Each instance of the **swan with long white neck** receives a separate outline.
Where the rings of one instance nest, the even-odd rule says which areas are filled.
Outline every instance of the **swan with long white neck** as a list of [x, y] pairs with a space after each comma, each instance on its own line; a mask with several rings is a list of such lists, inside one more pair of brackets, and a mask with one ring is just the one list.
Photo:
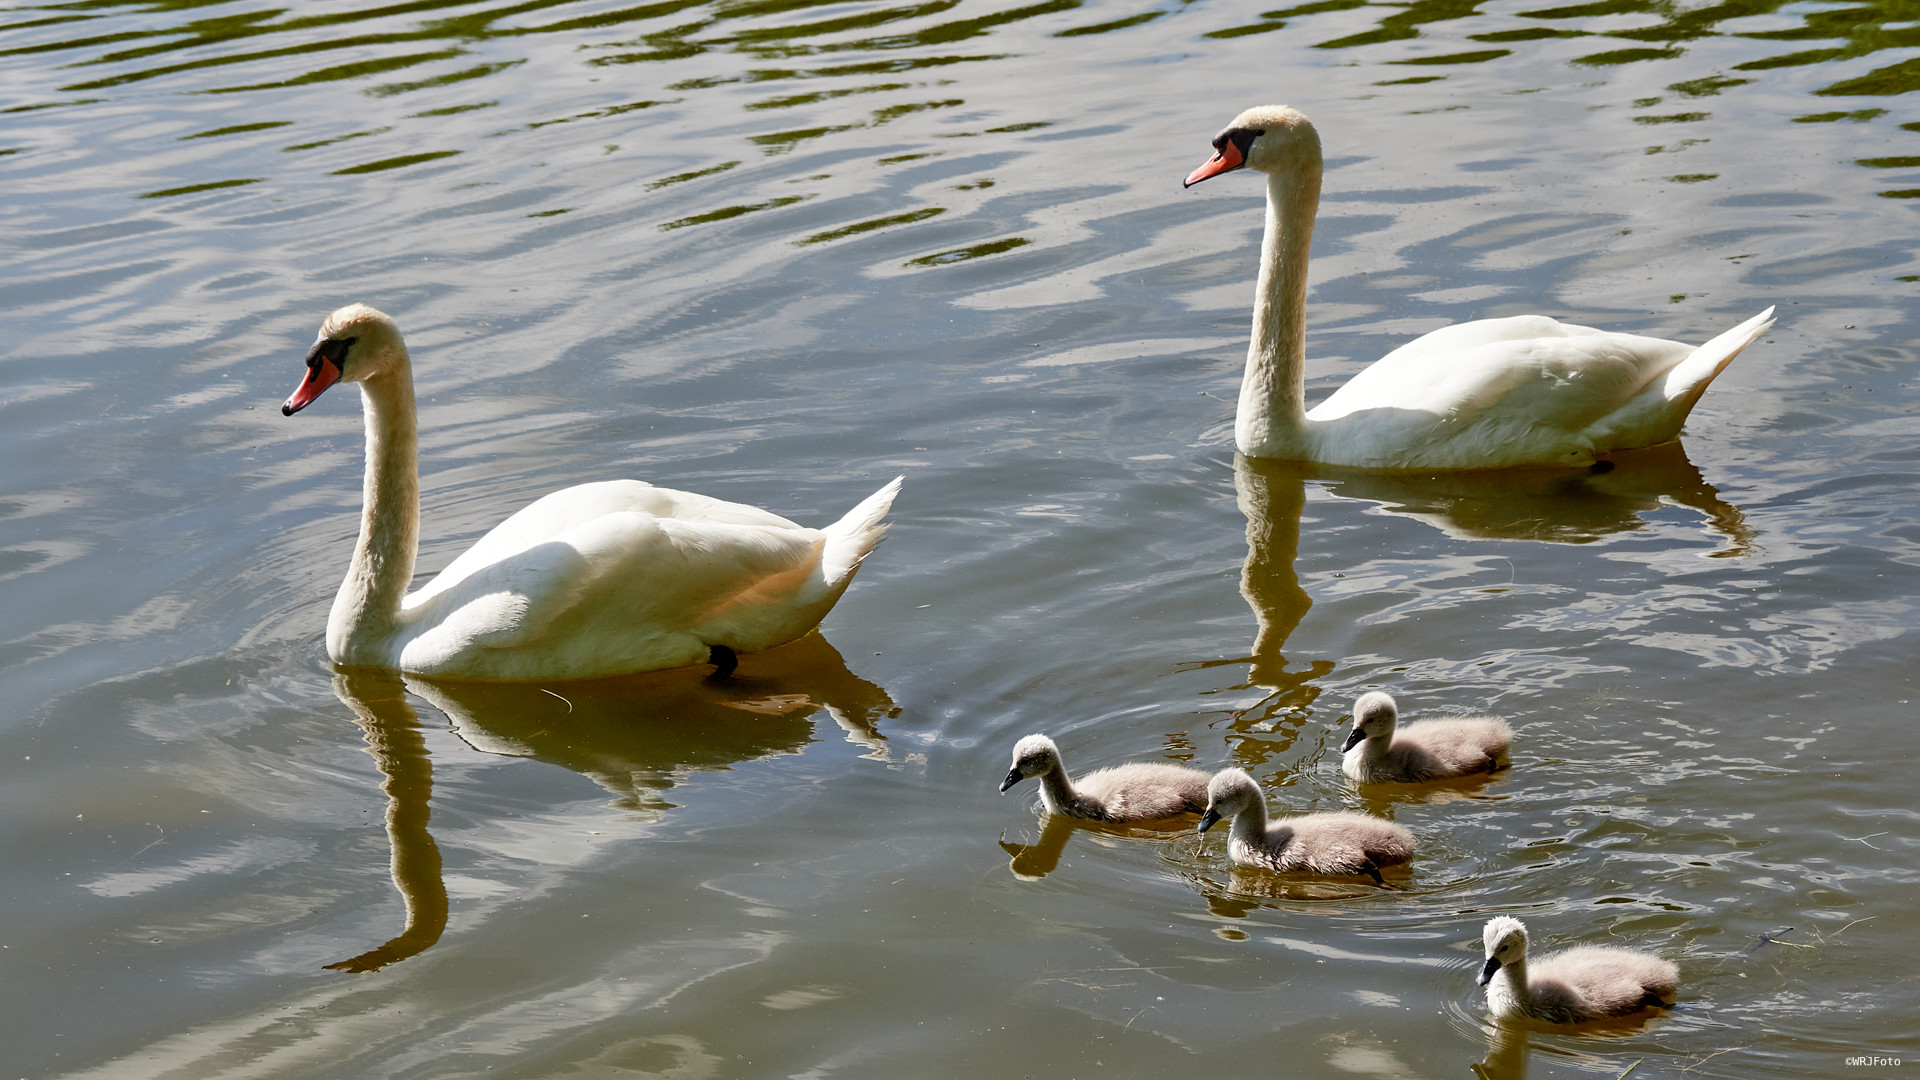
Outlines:
[[1478, 468], [1529, 465], [1586, 465], [1613, 452], [1657, 445], [1677, 437], [1691, 408], [1721, 369], [1771, 325], [1772, 307], [1701, 346], [1568, 324], [1533, 315], [1457, 323], [1410, 341], [1368, 367], [1311, 410], [1304, 408], [1305, 314], [1309, 252], [1324, 170], [1319, 135], [1305, 115], [1286, 106], [1264, 106], [1242, 112], [1213, 142], [1216, 154], [1187, 177], [1186, 186], [1244, 167], [1266, 174], [1268, 191], [1266, 222], [1248, 358], [1236, 415], [1236, 446], [1247, 456], [1370, 468]]
[[582, 484], [546, 495], [500, 523], [419, 590], [409, 593], [419, 534], [418, 436], [410, 356], [392, 318], [359, 303], [332, 312], [307, 356], [307, 375], [282, 408], [286, 416], [305, 408], [336, 382], [359, 383], [367, 425], [363, 521], [350, 566], [328, 617], [327, 654], [336, 664], [397, 669], [422, 675], [496, 680], [580, 679], [714, 662], [729, 673], [738, 653], [769, 649], [808, 633], [825, 617], [889, 527], [881, 523], [902, 483], [896, 478], [826, 529], [811, 529], [757, 508], [628, 480]]

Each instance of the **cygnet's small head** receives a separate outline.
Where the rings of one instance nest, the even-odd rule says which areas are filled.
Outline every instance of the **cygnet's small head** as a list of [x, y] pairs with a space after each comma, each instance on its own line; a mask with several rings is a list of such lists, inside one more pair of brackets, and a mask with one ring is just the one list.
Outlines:
[[1309, 167], [1317, 174], [1322, 162], [1322, 153], [1317, 131], [1305, 115], [1287, 106], [1274, 105], [1256, 107], [1243, 112], [1213, 140], [1214, 156], [1193, 171], [1185, 180], [1185, 186], [1190, 187], [1206, 179], [1243, 167], [1270, 174], [1290, 172]]
[[1500, 968], [1524, 959], [1527, 951], [1528, 935], [1525, 926], [1519, 919], [1508, 916], [1496, 916], [1486, 923], [1483, 932], [1483, 942], [1486, 960], [1476, 980], [1479, 985], [1486, 985]]
[[352, 304], [334, 311], [323, 323], [316, 341], [306, 355], [307, 372], [301, 383], [283, 405], [283, 415], [290, 416], [304, 408], [337, 382], [358, 382], [392, 370], [406, 363], [405, 346], [398, 327], [389, 316], [364, 304]]
[[1261, 800], [1263, 796], [1257, 783], [1244, 769], [1228, 768], [1216, 773], [1208, 783], [1208, 804], [1198, 826], [1198, 831], [1204, 833], [1221, 819], [1231, 819]]
[[999, 790], [1004, 793], [1022, 780], [1043, 775], [1061, 767], [1057, 746], [1050, 738], [1041, 734], [1033, 734], [1020, 739], [1014, 747], [1012, 765]]
[[1395, 729], [1397, 718], [1397, 707], [1392, 697], [1385, 692], [1373, 691], [1361, 695], [1356, 701], [1353, 712], [1354, 725], [1341, 748], [1343, 754], [1368, 739], [1390, 739]]

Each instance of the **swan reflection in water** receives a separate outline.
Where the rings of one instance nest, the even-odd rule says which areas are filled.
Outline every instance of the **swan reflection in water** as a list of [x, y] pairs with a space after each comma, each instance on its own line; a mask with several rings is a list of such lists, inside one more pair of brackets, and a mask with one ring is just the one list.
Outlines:
[[[1647, 527], [1642, 515], [1669, 504], [1692, 508], [1704, 517], [1707, 531], [1721, 538], [1722, 546], [1707, 555], [1711, 558], [1741, 558], [1753, 552], [1757, 536], [1739, 508], [1723, 500], [1676, 441], [1637, 451], [1620, 453], [1590, 470], [1514, 469], [1437, 472], [1374, 472], [1320, 468], [1310, 475], [1332, 495], [1375, 502], [1388, 511], [1413, 516], [1456, 539], [1530, 540], [1575, 544], [1596, 542], [1608, 535]], [[1254, 469], [1269, 470], [1268, 462], [1252, 462]]]
[[1313, 604], [1295, 570], [1309, 482], [1332, 496], [1377, 503], [1383, 510], [1416, 518], [1454, 539], [1486, 539], [1581, 544], [1648, 527], [1645, 515], [1670, 503], [1696, 510], [1720, 545], [1707, 558], [1743, 558], [1756, 548], [1756, 534], [1739, 508], [1725, 501], [1688, 458], [1679, 442], [1618, 455], [1591, 470], [1527, 469], [1436, 471], [1371, 471], [1235, 457], [1235, 482], [1239, 505], [1246, 520], [1247, 553], [1240, 588], [1256, 619], [1257, 631], [1251, 655], [1201, 663], [1198, 667], [1249, 664], [1249, 680], [1240, 690], [1262, 685], [1271, 691], [1262, 701], [1234, 713], [1232, 727], [1241, 732], [1271, 731], [1271, 717], [1282, 714], [1303, 717], [1320, 692], [1315, 683], [1336, 669], [1332, 660], [1313, 660], [1300, 670], [1290, 670], [1283, 649]]
[[421, 721], [407, 694], [423, 699], [446, 715], [458, 737], [480, 752], [538, 759], [582, 773], [614, 795], [613, 805], [652, 820], [673, 808], [663, 795], [691, 771], [716, 769], [775, 754], [797, 754], [814, 739], [813, 715], [823, 710], [871, 760], [892, 760], [878, 722], [898, 712], [885, 690], [852, 674], [838, 652], [817, 633], [776, 649], [744, 656], [732, 677], [711, 677], [703, 667], [576, 683], [441, 683], [374, 669], [343, 669], [334, 677], [334, 693], [351, 709], [384, 781], [392, 879], [406, 909], [403, 931], [379, 947], [326, 967], [365, 974], [415, 955], [436, 944], [447, 926], [449, 909], [439, 849], [428, 830], [432, 770]]
[[405, 687], [397, 674], [369, 669], [350, 669], [334, 675], [334, 693], [351, 709], [384, 781], [382, 787], [388, 798], [386, 825], [391, 850], [390, 873], [404, 903], [406, 917], [403, 931], [380, 947], [325, 967], [352, 973], [368, 973], [423, 951], [437, 942], [447, 925], [448, 903], [439, 849], [427, 829], [432, 779], [430, 759], [420, 721], [405, 697]]

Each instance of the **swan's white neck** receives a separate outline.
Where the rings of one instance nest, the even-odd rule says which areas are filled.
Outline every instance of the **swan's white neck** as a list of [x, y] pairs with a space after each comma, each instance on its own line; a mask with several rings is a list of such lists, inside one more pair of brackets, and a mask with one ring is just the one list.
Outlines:
[[366, 464], [362, 526], [349, 569], [332, 607], [327, 630], [328, 653], [337, 664], [392, 666], [396, 659], [387, 653], [399, 628], [401, 603], [413, 576], [419, 523], [418, 440], [415, 401], [409, 365], [403, 362], [360, 383], [366, 424]]
[[1304, 405], [1304, 338], [1309, 254], [1321, 185], [1321, 167], [1317, 159], [1293, 171], [1269, 173], [1266, 221], [1248, 357], [1236, 414], [1235, 435], [1238, 450], [1252, 457], [1310, 459], [1310, 440]]

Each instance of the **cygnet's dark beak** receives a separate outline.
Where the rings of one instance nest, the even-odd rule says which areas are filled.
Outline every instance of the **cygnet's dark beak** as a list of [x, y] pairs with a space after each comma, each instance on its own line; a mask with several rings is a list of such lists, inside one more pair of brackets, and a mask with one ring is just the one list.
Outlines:
[[1340, 749], [1343, 754], [1357, 746], [1367, 738], [1363, 729], [1356, 725], [1349, 733]]
[[1025, 778], [1018, 766], [1011, 768], [1007, 776], [999, 786], [999, 791], [1003, 794]]
[[1496, 957], [1488, 957], [1476, 979], [1477, 984], [1483, 986], [1487, 984], [1502, 965], [1501, 961]]
[[1221, 816], [1211, 805], [1203, 814], [1199, 822], [1197, 832], [1204, 833], [1221, 820]]

